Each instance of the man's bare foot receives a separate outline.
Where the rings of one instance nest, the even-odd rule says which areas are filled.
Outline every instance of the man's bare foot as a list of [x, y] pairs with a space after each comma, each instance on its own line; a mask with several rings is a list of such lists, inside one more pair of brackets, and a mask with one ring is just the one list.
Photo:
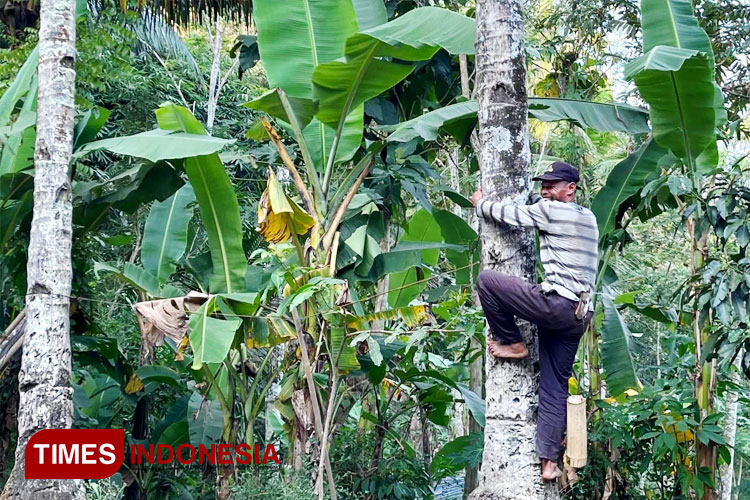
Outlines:
[[562, 472], [559, 468], [556, 462], [546, 459], [542, 459], [542, 476], [543, 480], [548, 481], [556, 480], [558, 478], [562, 476]]
[[524, 343], [506, 344], [508, 345], [501, 344], [497, 341], [489, 341], [488, 346], [490, 354], [496, 358], [503, 359], [522, 359], [528, 357], [528, 351]]

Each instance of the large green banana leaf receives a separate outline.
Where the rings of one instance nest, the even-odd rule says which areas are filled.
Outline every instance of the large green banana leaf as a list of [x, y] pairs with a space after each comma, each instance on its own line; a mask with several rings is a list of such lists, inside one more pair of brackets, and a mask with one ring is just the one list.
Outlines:
[[614, 229], [616, 217], [621, 204], [631, 196], [639, 191], [643, 187], [648, 176], [659, 171], [658, 161], [668, 152], [652, 140], [650, 140], [614, 167], [608, 176], [604, 187], [598, 192], [591, 205], [591, 210], [596, 216], [600, 235], [604, 236]]
[[694, 17], [692, 5], [688, 0], [642, 0], [644, 55], [628, 64], [625, 69], [625, 76], [635, 82], [643, 99], [649, 103], [654, 140], [677, 156], [694, 166], [701, 154], [706, 152], [699, 163], [704, 170], [716, 164], [718, 155], [712, 145], [715, 141], [715, 128], [722, 123], [725, 117], [721, 92], [714, 80], [714, 57], [709, 39]]
[[363, 265], [358, 266], [357, 271], [360, 278], [375, 282], [387, 274], [401, 274], [427, 263], [423, 258], [423, 252], [444, 249], [453, 255], [460, 254], [467, 251], [467, 247], [463, 245], [441, 241], [402, 241], [387, 253], [377, 253], [372, 260], [369, 269], [365, 269]]
[[[617, 103], [603, 103], [554, 98], [529, 98], [529, 116], [546, 122], [567, 120], [583, 128], [590, 128], [601, 131], [616, 131], [634, 134], [651, 132], [648, 123], [648, 111]], [[384, 131], [392, 131], [387, 140], [393, 142], [406, 142], [420, 136], [426, 140], [434, 140], [441, 129], [461, 141], [476, 123], [477, 101], [465, 101], [440, 108], [400, 124], [378, 127]]]
[[[33, 160], [35, 137], [35, 115], [37, 99], [37, 77], [36, 72], [38, 57], [38, 48], [34, 48], [9, 87], [0, 99], [0, 175], [19, 172], [33, 165]], [[11, 127], [11, 117], [21, 99], [23, 101], [17, 118]]]
[[190, 314], [189, 323], [189, 340], [193, 353], [193, 369], [200, 369], [204, 363], [219, 363], [223, 362], [230, 349], [237, 331], [241, 324], [241, 319], [237, 318], [231, 319], [219, 319], [209, 316], [217, 309], [216, 296], [212, 296], [195, 312]]
[[79, 149], [78, 154], [85, 154], [95, 150], [106, 149], [114, 153], [148, 159], [153, 162], [170, 159], [178, 159], [215, 153], [234, 141], [210, 136], [198, 133], [192, 133], [174, 132], [170, 130], [157, 129], [129, 136], [104, 139], [97, 141], [91, 142]]
[[387, 22], [387, 13], [384, 1], [382, 0], [352, 0], [357, 20], [359, 31], [363, 31]]
[[541, 121], [547, 122], [565, 120], [569, 121], [583, 128], [589, 128], [601, 131], [623, 132], [628, 134], [649, 133], [648, 112], [643, 109], [619, 103], [602, 103], [560, 98], [545, 98], [531, 97], [529, 101], [529, 115]]
[[171, 274], [175, 272], [177, 263], [185, 251], [187, 240], [188, 226], [194, 210], [189, 205], [196, 200], [192, 185], [186, 184], [168, 199], [163, 202], [155, 202], [152, 206], [145, 224], [141, 255], [141, 259], [144, 269], [154, 275], [160, 283], [165, 283]]
[[36, 93], [31, 93], [32, 86], [37, 77], [36, 73], [38, 58], [38, 46], [32, 50], [11, 84], [0, 99], [0, 127], [7, 126], [18, 102], [27, 95], [32, 95], [36, 100]]
[[604, 319], [601, 334], [601, 360], [605, 375], [608, 391], [611, 396], [617, 397], [629, 389], [640, 390], [641, 385], [636, 373], [629, 346], [630, 332], [627, 326], [621, 317], [613, 301], [608, 295], [611, 291], [608, 287], [604, 287], [604, 293], [602, 297], [602, 301], [604, 308]]
[[453, 248], [446, 248], [446, 257], [457, 269], [455, 274], [456, 284], [471, 284], [475, 283], [479, 273], [480, 253], [480, 243], [478, 235], [464, 219], [446, 210], [434, 210], [433, 215], [441, 229], [443, 240], [447, 243], [465, 246], [464, 250], [460, 251]]
[[[304, 129], [303, 134], [311, 156], [318, 171], [323, 171], [327, 163], [336, 132], [333, 128], [323, 124], [315, 117], [310, 124]], [[348, 115], [343, 127], [334, 162], [339, 163], [350, 160], [362, 144], [362, 133], [364, 125], [364, 103], [354, 109]]]
[[676, 156], [693, 162], [715, 139], [716, 112], [713, 69], [706, 55], [693, 50], [663, 46], [657, 46], [646, 54], [628, 64], [625, 69], [625, 76], [634, 80], [643, 99], [649, 103], [651, 120], [655, 141], [672, 152]]
[[[389, 280], [388, 302], [391, 307], [395, 308], [407, 306], [425, 287], [427, 283], [423, 281], [432, 274], [427, 267], [418, 268], [413, 267], [408, 270], [391, 274]], [[412, 216], [407, 230], [400, 239], [398, 246], [411, 243], [425, 243], [429, 242], [442, 243], [443, 238], [439, 225], [432, 215], [424, 209], [421, 209]], [[422, 263], [428, 266], [435, 266], [440, 252], [439, 248], [421, 250]]]
[[658, 46], [665, 46], [695, 50], [705, 53], [708, 57], [711, 64], [714, 64], [713, 50], [709, 39], [704, 30], [700, 27], [696, 18], [693, 13], [692, 3], [688, 0], [642, 0], [642, 11], [643, 48], [644, 54]]
[[86, 144], [94, 140], [96, 136], [101, 130], [110, 116], [110, 111], [102, 107], [97, 106], [84, 112], [76, 124], [74, 131], [74, 144], [73, 148], [75, 152]]
[[413, 65], [397, 63], [380, 58], [392, 58], [407, 61], [418, 61], [430, 59], [441, 47], [453, 54], [473, 54], [476, 34], [476, 24], [474, 20], [451, 11], [435, 7], [422, 7], [411, 11], [387, 23], [379, 25], [347, 38], [343, 61], [325, 62], [317, 65], [313, 74], [314, 92], [320, 103], [317, 117], [322, 122], [336, 128], [343, 116], [347, 116], [350, 110], [390, 88], [402, 80], [414, 69]]
[[441, 130], [448, 132], [458, 140], [462, 140], [466, 135], [476, 124], [478, 106], [476, 101], [467, 101], [453, 104], [425, 113], [420, 116], [398, 124], [378, 127], [381, 131], [393, 131], [386, 139], [390, 142], [407, 142], [419, 136], [427, 141], [435, 140]]
[[98, 277], [101, 272], [113, 273], [117, 278], [129, 284], [149, 296], [155, 298], [161, 298], [178, 297], [184, 295], [184, 292], [171, 285], [166, 285], [162, 286], [158, 279], [152, 274], [142, 268], [130, 263], [126, 263], [122, 269], [105, 263], [95, 262], [94, 269], [95, 275]]
[[140, 164], [103, 182], [94, 183], [80, 182], [73, 183], [74, 197], [83, 203], [77, 203], [73, 212], [73, 225], [90, 229], [98, 223], [106, 219], [106, 214], [113, 208], [131, 214], [144, 204], [155, 200], [164, 201], [185, 184], [178, 173], [166, 162]]
[[[185, 170], [194, 189], [204, 226], [207, 232], [213, 265], [213, 269], [208, 288], [213, 292], [238, 292], [244, 290], [245, 276], [247, 264], [242, 245], [242, 226], [237, 198], [230, 180], [217, 153], [187, 158], [185, 162]], [[205, 129], [186, 108], [169, 103], [161, 106], [156, 112], [159, 127], [166, 130], [174, 130], [191, 134], [206, 135]]]
[[261, 57], [270, 87], [279, 87], [290, 96], [311, 99], [313, 95], [312, 78], [314, 68], [321, 63], [334, 60], [342, 56], [346, 39], [358, 31], [357, 20], [351, 0], [288, 0], [281, 4], [276, 0], [255, 0], [254, 5], [254, 17], [258, 32], [258, 44]]
[[[284, 3], [284, 15], [279, 15], [279, 3], [274, 0], [259, 0], [254, 3], [254, 15], [258, 31], [258, 44], [262, 61], [271, 87], [279, 87], [291, 97], [310, 99], [314, 97], [312, 80], [314, 68], [319, 64], [335, 60], [343, 56], [345, 40], [358, 31], [357, 18], [351, 0], [290, 0]], [[315, 170], [324, 170], [336, 130], [316, 120], [310, 123], [301, 119], [300, 128], [305, 130], [302, 139], [307, 143]], [[353, 108], [344, 125], [340, 146], [337, 150], [336, 161], [349, 160], [361, 143], [363, 126], [363, 109]], [[360, 10], [362, 16], [377, 16], [377, 11]]]

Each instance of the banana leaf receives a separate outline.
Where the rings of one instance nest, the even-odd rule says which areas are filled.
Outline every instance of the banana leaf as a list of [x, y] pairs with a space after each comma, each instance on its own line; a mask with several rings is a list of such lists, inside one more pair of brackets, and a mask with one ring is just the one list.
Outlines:
[[36, 88], [38, 53], [38, 46], [32, 50], [11, 84], [0, 98], [0, 127], [7, 126], [18, 102], [26, 96], [32, 96], [32, 100], [36, 100], [36, 93], [30, 91]]
[[[194, 189], [204, 226], [207, 232], [213, 265], [213, 270], [209, 285], [211, 292], [238, 292], [244, 290], [245, 276], [247, 263], [242, 245], [242, 226], [237, 198], [230, 180], [217, 153], [187, 158], [185, 162], [185, 170]], [[206, 135], [205, 129], [186, 108], [165, 102], [156, 112], [158, 126], [165, 130], [181, 131], [189, 134]]]
[[[426, 279], [432, 274], [427, 267], [412, 267], [407, 270], [390, 274], [388, 300], [390, 306], [396, 308], [408, 305], [426, 286]], [[400, 239], [397, 247], [410, 243], [443, 243], [443, 239], [439, 225], [432, 215], [424, 209], [420, 209], [412, 217], [407, 230]], [[418, 253], [424, 266], [435, 266], [440, 252], [439, 248], [421, 250]]]
[[[601, 131], [616, 131], [634, 134], [650, 132], [648, 121], [648, 111], [619, 103], [604, 103], [556, 98], [533, 98], [529, 99], [529, 116], [545, 122], [560, 121], [569, 121], [582, 128], [590, 128]], [[417, 137], [430, 141], [436, 139], [441, 129], [459, 140], [463, 140], [476, 124], [477, 101], [465, 101], [446, 106], [399, 124], [378, 127], [379, 130], [392, 132], [387, 139], [390, 142], [407, 142]]]
[[177, 159], [206, 155], [216, 153], [235, 141], [208, 136], [199, 132], [191, 133], [173, 132], [172, 130], [156, 129], [129, 136], [104, 139], [88, 143], [77, 151], [77, 155], [83, 155], [96, 150], [106, 149], [114, 153], [142, 158], [155, 162], [162, 160]]
[[[303, 135], [317, 171], [324, 171], [333, 143], [337, 131], [333, 128], [323, 124], [315, 117], [304, 130]], [[361, 146], [364, 123], [364, 103], [351, 111], [344, 124], [334, 160], [336, 164], [350, 160]]]
[[457, 269], [455, 274], [456, 284], [474, 284], [480, 271], [479, 266], [481, 260], [480, 249], [480, 241], [477, 233], [463, 218], [445, 210], [433, 210], [433, 216], [440, 226], [443, 239], [446, 243], [463, 246], [465, 250], [457, 250], [448, 246], [445, 252], [446, 257]]
[[623, 202], [639, 191], [645, 184], [647, 178], [651, 175], [659, 172], [659, 160], [668, 152], [652, 140], [650, 140], [614, 167], [608, 176], [605, 185], [597, 194], [592, 203], [591, 208], [596, 217], [600, 235], [603, 237], [614, 229], [617, 215]]
[[356, 15], [359, 31], [361, 32], [384, 23], [387, 21], [387, 13], [384, 1], [382, 0], [352, 0], [352, 2]]
[[[101, 221], [106, 220], [105, 215], [113, 208], [128, 213], [134, 213], [138, 207], [155, 200], [163, 201], [184, 185], [183, 181], [171, 166], [165, 162], [140, 164], [105, 181], [96, 183], [74, 183], [74, 196], [84, 202], [76, 205], [73, 212], [73, 224], [89, 229]], [[100, 194], [110, 189], [115, 186], [114, 190], [104, 195]]]
[[276, 0], [255, 0], [254, 5], [254, 19], [257, 25], [259, 50], [270, 87], [279, 87], [292, 97], [312, 99], [312, 76], [314, 68], [321, 63], [337, 59], [343, 55], [344, 41], [358, 31], [357, 20], [351, 0], [288, 0], [283, 3], [283, 16], [279, 12], [280, 3]]
[[[257, 0], [255, 4], [254, 16], [258, 31], [258, 42], [261, 58], [270, 86], [282, 88], [290, 97], [312, 100], [314, 96], [312, 80], [314, 68], [319, 64], [339, 59], [344, 55], [344, 45], [347, 38], [358, 32], [357, 19], [351, 0], [291, 0], [284, 3], [284, 16], [279, 15], [278, 2], [271, 0]], [[337, 130], [315, 119], [311, 124], [304, 121], [300, 125], [306, 143], [316, 170], [323, 171]], [[336, 161], [347, 161], [361, 144], [363, 127], [363, 109], [352, 108], [342, 129], [341, 142], [336, 154]]]
[[342, 118], [359, 105], [383, 92], [402, 80], [414, 69], [413, 65], [393, 62], [381, 58], [391, 58], [406, 61], [416, 61], [429, 60], [441, 47], [452, 54], [473, 54], [476, 34], [476, 24], [474, 20], [451, 11], [435, 7], [423, 7], [412, 10], [390, 22], [376, 26], [347, 38], [343, 60], [318, 63], [313, 74], [314, 93], [320, 102], [317, 118], [322, 122], [332, 127], [337, 127]]
[[346, 373], [360, 368], [360, 364], [357, 358], [357, 351], [355, 346], [351, 346], [347, 338], [347, 330], [343, 315], [338, 314], [334, 315], [327, 315], [327, 319], [330, 324], [330, 337], [331, 359], [335, 361], [340, 372]]
[[548, 122], [564, 120], [569, 121], [582, 128], [589, 128], [601, 131], [622, 132], [630, 134], [649, 133], [650, 129], [648, 122], [648, 112], [643, 109], [619, 103], [602, 103], [560, 98], [547, 98], [531, 97], [529, 101], [529, 115], [541, 121]]
[[85, 112], [78, 121], [75, 126], [74, 133], [74, 151], [80, 148], [86, 144], [94, 140], [96, 136], [100, 131], [110, 116], [110, 111], [102, 107], [97, 106]]
[[94, 273], [98, 277], [101, 272], [107, 272], [113, 274], [123, 281], [127, 283], [153, 298], [163, 298], [178, 297], [184, 295], [182, 291], [170, 285], [162, 285], [156, 277], [152, 274], [140, 267], [130, 263], [126, 263], [122, 269], [116, 267], [105, 263], [95, 262], [94, 269]]
[[603, 288], [602, 302], [604, 309], [604, 317], [601, 334], [601, 360], [609, 393], [612, 397], [617, 397], [629, 389], [640, 391], [641, 384], [636, 373], [630, 349], [630, 332], [609, 295], [612, 291], [607, 287]]
[[401, 319], [408, 327], [414, 327], [423, 323], [427, 318], [427, 310], [425, 305], [416, 305], [397, 308], [361, 316], [348, 315], [346, 319], [348, 328], [363, 331], [368, 329], [368, 323], [377, 320], [390, 320]]
[[694, 50], [661, 46], [657, 46], [646, 54], [628, 64], [625, 69], [625, 77], [633, 80], [637, 86], [642, 97], [649, 103], [654, 139], [659, 145], [670, 150], [676, 156], [694, 162], [698, 157], [715, 139], [715, 129], [716, 115], [713, 69], [706, 55]]
[[204, 363], [222, 363], [229, 352], [236, 333], [241, 323], [240, 319], [236, 318], [230, 319], [220, 319], [209, 316], [214, 313], [217, 307], [216, 302], [216, 297], [212, 296], [196, 311], [190, 314], [189, 323], [189, 340], [193, 353], [193, 361], [192, 368], [196, 370], [201, 368]]
[[[12, 126], [0, 126], [0, 129], [7, 128], [7, 134], [0, 132], [0, 142], [2, 146], [0, 153], [0, 176], [19, 172], [32, 166], [35, 147], [36, 131], [37, 85], [37, 79], [33, 78], [30, 83], [18, 116]], [[3, 98], [11, 91], [6, 91]]]
[[[277, 89], [273, 89], [244, 104], [244, 106], [253, 109], [264, 112], [287, 123], [287, 124], [292, 122], [281, 100]], [[309, 124], [317, 111], [317, 104], [310, 99], [287, 96], [287, 98], [297, 121], [302, 128]]]
[[[715, 81], [715, 65], [713, 51], [708, 37], [695, 18], [692, 5], [688, 0], [642, 0], [644, 55], [625, 66], [625, 76], [635, 82], [644, 100], [649, 103], [652, 127], [655, 141], [678, 157], [684, 159], [697, 170], [707, 171], [718, 163], [718, 153], [715, 148], [715, 128], [721, 124], [726, 117], [721, 92]], [[697, 160], [703, 154], [699, 166]]]
[[144, 269], [154, 275], [160, 283], [164, 283], [175, 272], [177, 263], [185, 252], [187, 241], [188, 225], [193, 214], [193, 210], [190, 204], [195, 201], [195, 195], [191, 185], [187, 184], [168, 199], [163, 202], [155, 202], [152, 206], [145, 224], [143, 240], [141, 251], [141, 259]]

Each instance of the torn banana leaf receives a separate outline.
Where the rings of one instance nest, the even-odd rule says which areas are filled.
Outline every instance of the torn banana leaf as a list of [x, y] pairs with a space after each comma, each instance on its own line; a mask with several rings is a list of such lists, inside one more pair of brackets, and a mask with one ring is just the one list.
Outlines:
[[246, 339], [245, 341], [247, 348], [270, 347], [298, 338], [296, 332], [293, 326], [287, 321], [277, 316], [268, 316], [264, 319], [260, 319], [254, 323], [252, 337]]

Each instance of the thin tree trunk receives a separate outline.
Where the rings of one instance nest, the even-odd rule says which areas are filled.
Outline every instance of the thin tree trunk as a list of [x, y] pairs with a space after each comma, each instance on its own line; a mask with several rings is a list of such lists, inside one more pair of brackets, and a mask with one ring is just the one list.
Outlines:
[[[472, 337], [470, 344], [472, 352], [478, 350], [483, 353], [469, 365], [469, 386], [472, 391], [484, 398], [484, 359], [483, 348], [476, 339]], [[461, 89], [462, 95], [468, 99], [472, 98], [468, 71], [467, 55], [459, 55]], [[465, 468], [464, 499], [479, 486], [479, 466], [475, 467], [470, 466]], [[482, 432], [481, 426], [477, 423], [466, 407], [465, 409], [468, 434]], [[476, 130], [471, 133], [470, 143], [477, 155], [479, 150], [479, 142]], [[473, 286], [471, 296], [473, 306], [479, 307], [480, 303], [475, 289]], [[476, 281], [476, 276], [474, 276], [473, 258], [470, 256], [470, 281], [473, 285]], [[478, 221], [473, 217], [474, 213], [470, 211], [470, 226], [478, 232]], [[456, 191], [460, 191], [456, 185]]]
[[215, 31], [212, 36], [210, 25], [210, 21], [207, 21], [207, 33], [212, 52], [212, 65], [210, 70], [208, 96], [207, 109], [207, 128], [210, 132], [213, 126], [215, 118], [215, 114], [218, 98], [218, 87], [220, 75], [220, 69], [221, 49], [223, 38], [223, 32], [220, 19], [216, 19]]
[[69, 333], [69, 300], [72, 276], [71, 256], [72, 236], [72, 191], [68, 171], [73, 146], [75, 65], [76, 56], [75, 41], [76, 27], [75, 0], [43, 0], [41, 4], [39, 40], [37, 133], [35, 151], [34, 207], [28, 252], [26, 312], [26, 328], [19, 382], [18, 440], [15, 466], [0, 498], [41, 499], [62, 499], [85, 498], [81, 481], [65, 480], [24, 480], [24, 458], [26, 446], [31, 436], [42, 429], [71, 427], [73, 422], [71, 375], [71, 353]]
[[[132, 437], [137, 440], [147, 440], [149, 433], [148, 422], [148, 418], [150, 403], [150, 396], [144, 395], [137, 401], [133, 416]], [[155, 360], [154, 346], [149, 344], [141, 337], [141, 344], [139, 352], [139, 367], [153, 364]], [[144, 492], [142, 491], [138, 481], [133, 481], [125, 490], [125, 500], [139, 500], [144, 498]], [[140, 232], [138, 235], [136, 246], [131, 257], [131, 264], [139, 248]], [[137, 319], [142, 333], [145, 329], [142, 316], [137, 314]], [[135, 464], [134, 469], [136, 476], [142, 472], [145, 468]], [[141, 303], [147, 299], [142, 291], [140, 297]]]
[[740, 458], [737, 475], [736, 481], [735, 482], [734, 495], [732, 500], [739, 500], [739, 492], [742, 479], [743, 466], [744, 460]]
[[[388, 307], [389, 274], [385, 274], [377, 283], [376, 288], [375, 307], [374, 311], [377, 312], [385, 311]], [[384, 237], [380, 243], [381, 252], [386, 253], [390, 251], [392, 246], [391, 241], [391, 222], [390, 224], [391, 217], [389, 209], [383, 212], [384, 226]], [[383, 330], [385, 325], [385, 321], [379, 319], [372, 322], [372, 330]]]
[[[724, 438], [728, 445], [731, 459], [730, 463], [724, 464], [720, 467], [720, 500], [732, 500], [732, 493], [734, 466], [735, 448], [737, 425], [738, 401], [738, 395], [736, 391], [726, 392], [724, 431]], [[739, 372], [744, 351], [741, 351], [738, 355], [734, 364], [734, 369], [731, 374], [731, 381], [735, 383], [739, 383]]]
[[[480, 147], [479, 154], [483, 193], [488, 200], [506, 200], [519, 204], [525, 203], [532, 186], [530, 178], [530, 154], [528, 134], [522, 8], [519, 0], [478, 0], [476, 7], [477, 30], [476, 57], [478, 110]], [[488, 359], [486, 369], [486, 399], [487, 403], [484, 450], [480, 486], [469, 498], [517, 500], [557, 499], [559, 495], [556, 483], [544, 484], [541, 478], [540, 462], [535, 451], [538, 353], [530, 325], [524, 322], [521, 329], [531, 355], [526, 360], [506, 362]], [[534, 251], [532, 234], [524, 230], [501, 231], [498, 226], [483, 222], [481, 226], [483, 266], [530, 280], [534, 277]]]

